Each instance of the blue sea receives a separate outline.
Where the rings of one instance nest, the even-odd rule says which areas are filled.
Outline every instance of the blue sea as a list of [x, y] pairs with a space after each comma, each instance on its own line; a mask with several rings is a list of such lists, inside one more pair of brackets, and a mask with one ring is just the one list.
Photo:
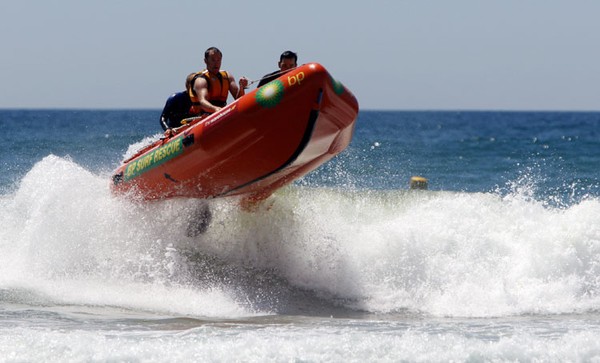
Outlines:
[[[160, 137], [159, 110], [0, 110], [1, 131], [0, 166], [0, 362], [448, 362], [530, 361], [535, 362], [600, 362], [600, 112], [390, 111], [360, 111], [351, 145], [342, 153], [307, 176], [276, 192], [256, 212], [241, 211], [235, 198], [209, 200], [212, 221], [205, 232], [192, 238], [185, 231], [201, 201], [182, 199], [143, 203], [117, 198], [108, 191], [112, 170], [139, 147]], [[414, 175], [428, 179], [428, 190], [409, 190], [409, 181]]]

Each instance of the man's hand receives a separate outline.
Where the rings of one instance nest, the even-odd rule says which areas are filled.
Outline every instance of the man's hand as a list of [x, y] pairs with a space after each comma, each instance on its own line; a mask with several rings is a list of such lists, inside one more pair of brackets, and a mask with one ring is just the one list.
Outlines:
[[249, 83], [247, 78], [242, 76], [239, 81], [239, 85], [241, 89], [246, 89], [248, 87], [248, 83]]

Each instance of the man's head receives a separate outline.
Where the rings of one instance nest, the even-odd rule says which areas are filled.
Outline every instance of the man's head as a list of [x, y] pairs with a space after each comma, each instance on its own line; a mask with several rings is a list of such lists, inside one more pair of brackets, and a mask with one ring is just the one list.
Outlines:
[[297, 67], [297, 54], [291, 51], [286, 51], [281, 54], [279, 64], [278, 62], [279, 67], [282, 71], [291, 69]]
[[218, 48], [214, 47], [209, 47], [205, 52], [205, 56], [204, 61], [206, 65], [206, 69], [211, 73], [215, 74], [220, 71], [222, 56], [221, 52]]

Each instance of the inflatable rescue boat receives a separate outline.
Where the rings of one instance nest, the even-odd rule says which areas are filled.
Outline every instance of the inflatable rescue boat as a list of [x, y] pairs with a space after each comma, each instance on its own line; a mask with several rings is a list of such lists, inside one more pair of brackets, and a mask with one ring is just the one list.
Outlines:
[[208, 117], [188, 119], [189, 123], [172, 136], [164, 138], [144, 148], [123, 163], [113, 174], [111, 188], [114, 194], [132, 196], [146, 200], [152, 200], [179, 197], [206, 199], [229, 196], [241, 196], [245, 202], [255, 202], [266, 198], [279, 188], [312, 171], [345, 149], [351, 140], [359, 108], [357, 100], [351, 92], [331, 76], [323, 66], [317, 63], [309, 63], [296, 68], [284, 74], [277, 79], [247, 94]]

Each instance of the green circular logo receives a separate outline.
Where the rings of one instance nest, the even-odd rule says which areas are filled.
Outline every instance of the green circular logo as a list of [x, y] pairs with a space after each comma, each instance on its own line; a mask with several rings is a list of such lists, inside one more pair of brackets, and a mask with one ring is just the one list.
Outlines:
[[330, 77], [333, 87], [334, 92], [339, 95], [343, 93], [345, 89], [342, 83], [330, 76]]
[[264, 107], [269, 108], [274, 107], [279, 104], [283, 97], [284, 91], [284, 87], [283, 83], [279, 80], [275, 80], [263, 86], [256, 92], [255, 97], [257, 103]]

